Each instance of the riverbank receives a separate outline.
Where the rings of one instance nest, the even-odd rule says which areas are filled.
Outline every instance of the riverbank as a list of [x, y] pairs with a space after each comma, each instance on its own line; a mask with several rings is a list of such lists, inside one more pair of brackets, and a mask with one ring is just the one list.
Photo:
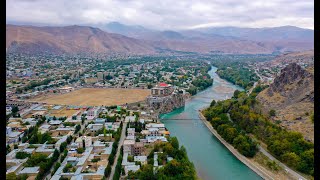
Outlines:
[[223, 139], [211, 125], [202, 114], [201, 110], [199, 110], [199, 117], [207, 127], [218, 140], [236, 157], [243, 163], [252, 170], [264, 179], [268, 180], [272, 180], [274, 179], [270, 174], [265, 171], [267, 170], [263, 170], [262, 167], [259, 167], [247, 158], [241, 154], [231, 145]]

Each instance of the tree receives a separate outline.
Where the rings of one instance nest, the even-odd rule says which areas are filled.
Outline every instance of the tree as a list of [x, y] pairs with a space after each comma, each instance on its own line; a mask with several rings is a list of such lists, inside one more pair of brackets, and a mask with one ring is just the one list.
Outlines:
[[296, 168], [300, 164], [301, 160], [301, 159], [298, 155], [293, 152], [288, 152], [284, 154], [281, 157], [282, 160], [286, 162], [289, 166]]
[[178, 149], [179, 149], [179, 143], [177, 138], [175, 137], [171, 137], [169, 141], [171, 144], [173, 148]]
[[129, 162], [133, 162], [134, 161], [134, 157], [130, 155], [128, 155], [127, 159]]
[[83, 149], [87, 148], [86, 147], [85, 141], [86, 140], [82, 139]]
[[17, 152], [16, 154], [16, 158], [19, 159], [24, 159], [31, 156], [29, 153], [23, 152]]
[[97, 162], [101, 160], [100, 158], [95, 158], [90, 161], [93, 163], [95, 163], [95, 167], [97, 167]]
[[111, 167], [109, 163], [105, 169], [104, 174], [105, 177], [109, 177], [109, 176], [111, 172]]
[[213, 99], [210, 105], [210, 107], [214, 106], [216, 103], [215, 99], [214, 101]]
[[84, 152], [84, 148], [77, 148], [77, 150], [76, 150], [78, 154], [82, 154]]
[[13, 172], [9, 173], [6, 175], [6, 180], [17, 180], [18, 179], [16, 174]]
[[63, 152], [67, 146], [67, 142], [63, 142], [63, 144], [62, 142], [59, 149], [61, 153], [62, 152]]
[[235, 90], [233, 96], [233, 97], [237, 99], [238, 98], [240, 93], [242, 93], [238, 90]]
[[11, 112], [12, 110], [12, 115], [15, 117], [17, 114], [19, 110], [20, 109], [16, 106], [13, 106]]
[[273, 109], [272, 108], [269, 112], [269, 115], [273, 117], [276, 115], [276, 111]]
[[82, 127], [78, 124], [79, 125], [76, 125], [75, 129], [75, 133], [77, 133], [81, 128]]

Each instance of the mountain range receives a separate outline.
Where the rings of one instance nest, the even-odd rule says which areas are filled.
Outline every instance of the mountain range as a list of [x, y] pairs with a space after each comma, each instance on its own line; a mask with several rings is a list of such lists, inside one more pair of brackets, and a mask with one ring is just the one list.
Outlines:
[[314, 48], [314, 31], [291, 26], [287, 26], [272, 28], [250, 28], [228, 27], [198, 28], [198, 29], [174, 31], [170, 30], [163, 31], [148, 29], [142, 26], [132, 26], [126, 25], [116, 22], [112, 22], [98, 28], [94, 27], [73, 25], [61, 27], [47, 26], [37, 27], [39, 26], [12, 25], [6, 24], [6, 44], [7, 52], [32, 53], [42, 53], [47, 52], [59, 54], [60, 53], [68, 53], [72, 54], [83, 53], [91, 54], [100, 53], [104, 54], [113, 53], [140, 54], [155, 54], [165, 52], [185, 52], [208, 53], [226, 53], [249, 54], [266, 54], [308, 50]]

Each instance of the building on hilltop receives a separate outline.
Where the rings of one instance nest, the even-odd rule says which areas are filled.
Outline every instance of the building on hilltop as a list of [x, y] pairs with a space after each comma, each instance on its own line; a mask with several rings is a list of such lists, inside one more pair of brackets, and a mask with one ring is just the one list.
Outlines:
[[159, 113], [167, 113], [177, 108], [183, 107], [185, 104], [185, 94], [182, 93], [184, 92], [168, 84], [164, 83], [159, 83], [157, 86], [151, 89], [151, 95], [146, 98], [147, 103], [151, 109], [156, 111]]

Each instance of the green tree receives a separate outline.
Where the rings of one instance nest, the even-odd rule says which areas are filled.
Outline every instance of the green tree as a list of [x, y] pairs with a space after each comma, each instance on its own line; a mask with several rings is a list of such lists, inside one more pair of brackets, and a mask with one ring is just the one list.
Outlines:
[[17, 152], [16, 154], [16, 158], [19, 159], [24, 159], [31, 156], [29, 153], [23, 152]]
[[105, 169], [104, 174], [105, 177], [109, 177], [109, 176], [111, 172], [111, 167], [109, 163]]
[[273, 117], [274, 116], [276, 115], [276, 111], [273, 109], [272, 108], [269, 112], [269, 115]]
[[169, 140], [169, 141], [171, 144], [173, 148], [178, 149], [179, 149], [179, 143], [177, 138], [175, 137], [171, 137]]
[[213, 99], [210, 105], [210, 107], [214, 106], [216, 103], [215, 99], [214, 101]]
[[298, 155], [293, 152], [288, 152], [284, 154], [281, 157], [281, 159], [285, 161], [288, 165], [295, 168], [298, 167], [299, 163], [300, 165], [301, 159]]
[[84, 152], [84, 148], [77, 148], [77, 150], [76, 150], [78, 154], [82, 154]]
[[241, 92], [239, 90], [235, 90], [233, 96], [234, 98], [238, 98], [238, 97]]

